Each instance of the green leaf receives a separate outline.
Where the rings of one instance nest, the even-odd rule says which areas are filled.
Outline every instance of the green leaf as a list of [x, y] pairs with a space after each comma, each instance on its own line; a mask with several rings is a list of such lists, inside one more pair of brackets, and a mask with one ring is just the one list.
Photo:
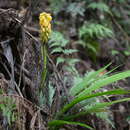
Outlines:
[[51, 36], [49, 42], [49, 46], [50, 48], [53, 47], [57, 46], [62, 47], [64, 47], [69, 43], [67, 39], [65, 39], [63, 34], [59, 32], [55, 31], [54, 30], [51, 34]]
[[89, 49], [96, 54], [97, 52], [96, 48], [90, 43], [87, 43], [86, 45], [88, 49]]
[[108, 124], [112, 126], [112, 128], [114, 128], [115, 130], [114, 122], [111, 118], [111, 116], [112, 116], [110, 112], [106, 111], [108, 112], [99, 112], [95, 113], [97, 117], [101, 119], [107, 123]]
[[65, 0], [49, 0], [50, 4], [50, 8], [51, 7], [50, 9], [54, 12], [52, 13], [57, 14], [63, 9], [65, 2]]
[[41, 107], [46, 104], [46, 99], [45, 94], [44, 96], [42, 90], [39, 94], [39, 103]]
[[48, 85], [49, 93], [48, 103], [51, 107], [53, 100], [53, 98], [55, 93], [55, 89], [51, 84], [49, 81], [49, 87]]
[[96, 3], [98, 2], [93, 2], [89, 4], [88, 7], [89, 8], [93, 9], [97, 9], [103, 12], [110, 13], [111, 15], [111, 12], [109, 8], [110, 7], [105, 4], [106, 3], [100, 2]]
[[65, 58], [61, 57], [58, 57], [56, 62], [56, 66], [57, 66], [61, 63], [65, 62]]
[[77, 125], [90, 129], [94, 129], [90, 126], [79, 122], [73, 122], [61, 120], [55, 120], [51, 121], [47, 124], [50, 126], [59, 126], [67, 124], [68, 125]]
[[124, 51], [124, 53], [126, 56], [130, 56], [130, 51]]
[[94, 37], [96, 36], [98, 38], [113, 37], [114, 35], [114, 34], [110, 28], [109, 30], [109, 28], [104, 26], [100, 24], [92, 23], [86, 23], [88, 24], [84, 24], [79, 30], [79, 35], [81, 39], [84, 37], [96, 38]]
[[88, 76], [87, 74], [83, 79], [82, 82], [81, 82], [75, 86], [73, 86], [70, 90], [69, 94], [73, 96], [75, 96], [84, 89], [91, 83], [91, 80], [93, 83], [92, 79], [96, 79], [97, 76], [102, 72], [109, 66], [111, 65], [111, 63], [102, 68], [97, 71], [93, 71], [89, 73], [88, 72]]
[[118, 53], [120, 52], [116, 50], [112, 50], [111, 52], [113, 56], [120, 54]]
[[72, 17], [73, 16], [79, 15], [84, 16], [85, 8], [82, 6], [84, 5], [76, 2], [72, 2], [74, 3], [70, 3], [66, 10], [67, 12], [71, 13]]
[[63, 108], [58, 114], [59, 115], [57, 116], [62, 115], [76, 105], [76, 104], [81, 102], [82, 101], [95, 97], [106, 95], [110, 95], [115, 94], [113, 95], [120, 94], [125, 94], [130, 92], [130, 91], [128, 91], [121, 89], [115, 89], [117, 90], [113, 90], [105, 92], [100, 92], [93, 94], [83, 94], [74, 99], [68, 104], [66, 104]]
[[56, 47], [58, 48], [53, 49], [51, 53], [51, 54], [58, 53], [62, 53], [63, 51], [64, 50], [60, 47]]
[[110, 106], [117, 103], [128, 101], [130, 101], [130, 98], [123, 98], [125, 99], [115, 100], [117, 101], [108, 102], [98, 103], [94, 105], [89, 108], [86, 108], [86, 110], [82, 111], [77, 114], [69, 116], [62, 118], [65, 120], [71, 120], [78, 117], [83, 116], [90, 113], [95, 113], [105, 111], [106, 107]]
[[66, 49], [62, 52], [67, 55], [74, 53], [79, 51], [75, 49]]
[[78, 62], [80, 62], [80, 60], [75, 58], [70, 59], [69, 57], [67, 60], [67, 61], [70, 66], [72, 66], [76, 64]]
[[81, 96], [91, 93], [91, 92], [96, 90], [102, 87], [117, 81], [123, 79], [128, 78], [126, 77], [130, 77], [130, 71], [125, 71], [127, 72], [123, 72], [116, 74], [113, 75], [105, 78], [97, 81], [93, 83], [93, 84], [88, 87], [90, 88], [87, 88], [82, 92], [77, 96]]

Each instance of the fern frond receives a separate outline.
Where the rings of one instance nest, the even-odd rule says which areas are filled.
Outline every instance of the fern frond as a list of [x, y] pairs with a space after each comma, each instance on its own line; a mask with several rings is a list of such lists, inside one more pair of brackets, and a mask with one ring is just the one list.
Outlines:
[[74, 53], [79, 51], [75, 49], [66, 49], [62, 52], [67, 55]]
[[68, 64], [71, 66], [75, 65], [75, 64], [81, 60], [74, 58], [70, 59], [69, 57], [68, 62]]
[[58, 48], [54, 48], [51, 52], [51, 54], [58, 53], [62, 53], [64, 50], [60, 47], [56, 47]]
[[65, 0], [49, 0], [50, 2], [50, 6], [51, 8], [50, 9], [55, 13], [53, 14], [58, 14], [60, 10], [61, 11], [63, 9], [65, 2]]
[[111, 116], [110, 112], [97, 112], [99, 113], [95, 113], [97, 117], [103, 120], [107, 123], [111, 125], [113, 129], [114, 128], [115, 128], [113, 120], [111, 118], [112, 114]]
[[102, 2], [96, 3], [98, 2], [93, 2], [89, 4], [88, 7], [89, 8], [93, 9], [97, 9], [103, 12], [110, 13], [111, 13], [109, 8], [110, 7], [106, 5], [106, 4]]
[[58, 57], [56, 61], [56, 65], [57, 67], [60, 63], [64, 63], [65, 62], [65, 58], [61, 57]]
[[90, 23], [86, 24], [85, 24], [80, 28], [79, 33], [80, 38], [85, 37], [85, 36], [88, 37], [93, 38], [97, 37], [98, 38], [113, 37], [114, 35], [112, 31], [112, 30], [107, 27], [104, 26], [100, 24]]
[[51, 48], [57, 46], [64, 47], [70, 42], [66, 39], [65, 39], [63, 34], [57, 31], [53, 31], [51, 34], [49, 42], [49, 47]]
[[49, 90], [48, 95], [49, 93], [48, 103], [51, 107], [53, 100], [53, 98], [55, 93], [55, 89], [51, 84], [49, 81], [48, 92]]
[[73, 17], [74, 16], [79, 15], [84, 16], [85, 9], [82, 4], [75, 2], [74, 2], [70, 4], [69, 5], [67, 9], [67, 12], [71, 13]]

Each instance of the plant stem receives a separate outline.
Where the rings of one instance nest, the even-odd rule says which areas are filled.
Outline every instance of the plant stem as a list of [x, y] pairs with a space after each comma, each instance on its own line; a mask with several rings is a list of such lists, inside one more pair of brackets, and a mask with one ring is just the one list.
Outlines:
[[47, 74], [47, 51], [46, 44], [42, 44], [41, 51], [42, 56], [43, 60], [43, 66], [42, 77], [41, 84], [40, 91], [43, 90], [44, 86], [45, 86], [45, 82]]

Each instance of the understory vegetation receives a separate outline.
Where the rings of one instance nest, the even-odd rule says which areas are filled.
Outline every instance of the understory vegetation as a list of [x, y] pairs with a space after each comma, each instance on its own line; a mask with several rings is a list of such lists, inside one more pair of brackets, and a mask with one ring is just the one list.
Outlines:
[[130, 0], [55, 0], [23, 0], [19, 1], [15, 0], [6, 0], [8, 1], [1, 0], [0, 3], [0, 130], [82, 130], [126, 130], [130, 129], [130, 54]]

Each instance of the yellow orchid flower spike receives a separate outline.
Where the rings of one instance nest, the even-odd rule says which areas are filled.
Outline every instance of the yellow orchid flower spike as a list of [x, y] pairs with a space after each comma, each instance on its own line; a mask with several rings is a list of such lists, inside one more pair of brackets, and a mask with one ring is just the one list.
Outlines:
[[52, 19], [51, 14], [44, 12], [42, 13], [41, 13], [39, 17], [40, 31], [40, 37], [44, 44], [45, 43], [47, 42], [51, 32], [51, 23]]
[[48, 62], [47, 53], [48, 53], [46, 44], [44, 43], [47, 43], [48, 40], [51, 32], [51, 23], [52, 19], [51, 14], [44, 12], [40, 14], [39, 17], [40, 32], [40, 36], [41, 40], [43, 43], [41, 46], [41, 52], [43, 60], [43, 70], [42, 74], [41, 85], [39, 89], [39, 91], [43, 91], [45, 89], [43, 89], [46, 85], [47, 70], [47, 60]]

